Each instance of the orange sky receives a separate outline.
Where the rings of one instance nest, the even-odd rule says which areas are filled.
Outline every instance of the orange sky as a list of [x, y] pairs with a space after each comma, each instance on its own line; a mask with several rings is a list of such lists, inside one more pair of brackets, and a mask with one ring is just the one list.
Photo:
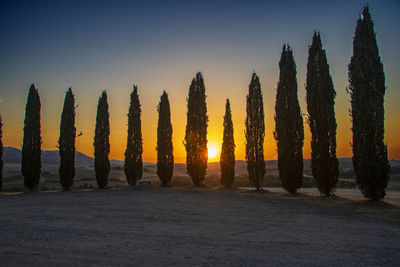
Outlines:
[[[218, 156], [209, 161], [218, 161], [222, 139], [224, 107], [225, 98], [230, 97], [231, 101], [236, 149], [236, 158], [241, 160], [245, 159], [245, 150], [244, 127], [246, 97], [251, 74], [232, 77], [221, 77], [221, 75], [205, 72], [205, 78], [209, 119], [208, 135], [209, 147], [217, 150]], [[110, 115], [111, 133], [110, 137], [111, 149], [110, 158], [122, 160], [126, 144], [127, 114], [130, 90], [129, 86], [121, 86], [119, 89], [107, 89], [110, 108]], [[159, 94], [165, 88], [169, 94], [173, 129], [173, 137], [175, 162], [185, 162], [185, 151], [182, 141], [184, 137], [186, 122], [186, 99], [189, 85], [192, 77], [188, 74], [173, 85], [174, 90], [159, 86]], [[76, 122], [77, 132], [83, 131], [83, 135], [76, 139], [77, 150], [89, 155], [93, 155], [93, 138], [97, 100], [102, 90], [98, 90], [98, 95], [92, 95], [73, 87], [76, 92], [76, 102], [78, 106], [76, 113]], [[139, 93], [142, 106], [142, 127], [144, 151], [143, 156], [144, 161], [156, 162], [156, 146], [157, 114], [156, 107], [160, 97], [154, 94], [155, 89], [139, 84]], [[52, 91], [52, 95], [42, 95], [42, 129], [43, 149], [56, 149], [58, 134], [59, 120], [64, 94], [63, 90]], [[273, 138], [273, 132], [275, 124], [273, 118], [274, 113], [275, 91], [273, 80], [273, 75], [261, 75], [260, 73], [264, 98], [266, 124], [265, 159], [276, 159], [276, 144]], [[336, 110], [338, 129], [337, 140], [338, 146], [337, 153], [338, 157], [350, 157], [351, 125], [348, 114], [349, 103], [347, 94], [342, 90], [338, 91]], [[4, 122], [4, 145], [19, 147], [22, 142], [23, 112], [24, 112], [25, 96], [21, 96], [17, 103], [18, 109], [14, 108], [15, 112], [11, 113], [4, 112], [3, 118]], [[393, 91], [389, 91], [386, 103], [386, 141], [389, 146], [389, 157], [400, 159], [399, 138], [400, 123], [396, 116], [399, 112], [399, 108], [391, 96]], [[305, 158], [310, 157], [310, 136], [308, 125], [305, 123], [305, 144], [303, 149]], [[303, 113], [305, 113], [304, 86], [299, 86], [299, 97]], [[39, 93], [44, 86], [38, 85]], [[49, 97], [57, 101], [48, 101]], [[224, 83], [227, 79], [231, 83]], [[340, 89], [345, 86], [336, 86]], [[299, 85], [305, 83], [299, 81]]]

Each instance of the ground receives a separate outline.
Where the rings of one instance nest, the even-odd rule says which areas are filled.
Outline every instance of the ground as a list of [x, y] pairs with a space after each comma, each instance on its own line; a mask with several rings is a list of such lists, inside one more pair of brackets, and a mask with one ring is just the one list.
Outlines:
[[[0, 257], [2, 266], [100, 266], [121, 265], [126, 266], [159, 265], [262, 265], [331, 265], [335, 266], [352, 265], [398, 265], [400, 261], [400, 224], [399, 207], [384, 203], [374, 203], [336, 198], [323, 198], [302, 194], [295, 196], [273, 192], [256, 193], [243, 190], [225, 191], [212, 188], [163, 188], [154, 187], [134, 189], [130, 188], [106, 190], [78, 190], [67, 192], [41, 192], [0, 195]], [[381, 214], [391, 214], [388, 218]]]

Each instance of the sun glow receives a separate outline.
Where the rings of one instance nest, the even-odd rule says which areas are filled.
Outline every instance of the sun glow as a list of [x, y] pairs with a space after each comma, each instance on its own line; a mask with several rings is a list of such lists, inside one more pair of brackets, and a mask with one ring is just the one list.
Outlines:
[[208, 145], [208, 157], [209, 161], [216, 161], [218, 157], [220, 152], [219, 145], [218, 143], [214, 142], [209, 142]]
[[217, 150], [214, 148], [209, 148], [208, 151], [208, 158], [211, 159], [216, 158], [218, 154]]

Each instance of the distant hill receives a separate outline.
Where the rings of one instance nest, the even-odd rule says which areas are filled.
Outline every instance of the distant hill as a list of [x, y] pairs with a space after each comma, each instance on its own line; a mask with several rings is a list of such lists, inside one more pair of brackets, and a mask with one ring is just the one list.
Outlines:
[[[9, 164], [21, 164], [21, 150], [13, 147], [4, 147], [3, 156], [4, 163]], [[58, 150], [42, 150], [42, 165], [59, 165], [59, 154]], [[340, 177], [350, 177], [354, 176], [351, 158], [339, 158]], [[75, 158], [76, 166], [87, 166], [94, 165], [94, 158], [77, 151], [76, 151]], [[247, 165], [245, 161], [241, 160], [236, 160], [236, 174], [247, 175]], [[400, 173], [400, 160], [390, 160], [389, 163], [391, 165], [390, 174], [396, 174]], [[277, 160], [267, 160], [266, 163], [267, 174], [271, 172], [277, 171]], [[208, 171], [212, 172], [219, 173], [219, 162], [208, 163]], [[304, 173], [310, 175], [311, 173], [311, 159], [304, 159]], [[183, 171], [187, 170], [184, 163], [176, 163], [175, 168]], [[123, 166], [125, 162], [118, 160], [110, 160], [112, 165]], [[155, 163], [149, 162], [144, 162], [143, 166], [150, 166], [155, 165]]]
[[[9, 164], [21, 164], [21, 150], [13, 147], [4, 147], [3, 152], [3, 157], [4, 163]], [[55, 165], [59, 164], [59, 150], [42, 150], [41, 154], [42, 164]], [[75, 156], [76, 166], [82, 166], [93, 165], [95, 160], [91, 157], [84, 154], [80, 152], [76, 151]]]
[[[5, 164], [21, 164], [21, 149], [16, 148], [12, 147], [3, 147], [3, 159]], [[59, 150], [42, 150], [41, 154], [42, 164], [53, 165], [59, 165]], [[94, 165], [94, 158], [87, 155], [76, 150], [75, 155], [75, 166], [85, 166]], [[109, 160], [112, 165], [124, 166], [124, 162], [119, 160], [113, 160]], [[156, 163], [143, 162], [144, 165], [153, 165]]]
[[21, 150], [13, 147], [4, 147], [3, 150], [3, 160], [5, 164], [17, 164], [21, 163]]

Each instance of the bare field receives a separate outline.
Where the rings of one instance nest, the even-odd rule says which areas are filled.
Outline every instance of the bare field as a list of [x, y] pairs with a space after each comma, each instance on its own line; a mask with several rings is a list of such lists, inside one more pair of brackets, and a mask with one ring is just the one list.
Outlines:
[[147, 189], [78, 190], [69, 192], [43, 192], [0, 195], [0, 208], [2, 212], [0, 219], [0, 257], [2, 266], [81, 266], [184, 265], [330, 265], [334, 266], [353, 265], [398, 265], [400, 261], [400, 208], [386, 203], [374, 203], [343, 198], [322, 198], [307, 194], [290, 195], [277, 192], [256, 193], [243, 190], [225, 191], [212, 188], [161, 188], [153, 186]]

